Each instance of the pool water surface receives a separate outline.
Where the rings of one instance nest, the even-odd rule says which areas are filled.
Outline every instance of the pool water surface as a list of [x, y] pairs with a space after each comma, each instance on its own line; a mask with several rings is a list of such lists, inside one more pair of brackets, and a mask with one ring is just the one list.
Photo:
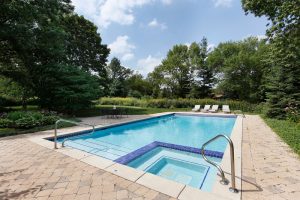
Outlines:
[[[224, 134], [230, 137], [234, 125], [237, 117], [231, 115], [225, 116], [173, 114], [160, 116], [134, 122], [101, 128], [91, 134], [87, 132], [76, 135], [58, 138], [58, 142], [62, 142], [66, 139], [65, 146], [71, 147], [129, 166], [152, 174], [206, 191], [211, 191], [213, 185], [217, 177], [217, 169], [205, 161], [200, 154], [200, 149], [203, 144], [215, 136], [220, 134]], [[228, 141], [220, 139], [206, 146], [207, 158], [219, 164], [222, 160], [222, 156]]]
[[[106, 158], [111, 160], [115, 160], [155, 141], [197, 148], [201, 148], [204, 143], [213, 137], [219, 134], [223, 134], [230, 136], [231, 133], [236, 120], [234, 116], [228, 117], [209, 116], [173, 114], [172, 115], [168, 115], [126, 124], [105, 129], [96, 130], [93, 134], [85, 134], [73, 137], [69, 137], [65, 144], [65, 145], [88, 152], [92, 154]], [[224, 152], [227, 144], [225, 140], [218, 140], [210, 144], [205, 148], [217, 151]], [[57, 142], [62, 142], [65, 138], [60, 138]]]

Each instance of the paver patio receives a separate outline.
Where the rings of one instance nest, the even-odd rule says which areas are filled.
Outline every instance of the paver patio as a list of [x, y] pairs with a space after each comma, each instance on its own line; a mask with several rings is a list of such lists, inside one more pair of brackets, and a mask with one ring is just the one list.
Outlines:
[[[15, 136], [0, 139], [0, 199], [110, 199], [158, 199], [173, 199], [168, 196], [104, 171], [62, 154], [53, 150], [48, 149], [27, 140], [25, 136]], [[294, 153], [271, 131], [258, 116], [248, 116], [244, 119], [243, 136], [243, 158], [242, 168], [243, 180], [242, 184], [243, 188], [242, 199], [296, 199], [300, 197], [300, 161]], [[105, 124], [118, 122], [116, 120], [108, 120]], [[97, 118], [90, 118], [86, 122], [92, 120], [97, 120]], [[129, 116], [128, 120], [132, 120]]]
[[287, 144], [282, 141], [263, 121], [259, 116], [253, 115], [248, 115], [244, 121], [242, 150], [243, 154], [242, 161], [242, 173], [244, 181], [242, 181], [242, 186], [243, 190], [242, 195], [242, 199], [249, 200], [263, 200], [267, 199], [278, 200], [293, 200], [300, 199], [300, 158], [289, 148]]

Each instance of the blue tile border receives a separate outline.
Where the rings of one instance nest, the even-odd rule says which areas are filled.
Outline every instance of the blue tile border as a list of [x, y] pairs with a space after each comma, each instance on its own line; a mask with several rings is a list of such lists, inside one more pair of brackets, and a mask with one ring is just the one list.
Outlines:
[[[134, 151], [115, 160], [113, 161], [120, 164], [124, 164], [125, 165], [144, 154], [152, 150], [157, 147], [162, 147], [176, 150], [188, 152], [192, 153], [201, 154], [201, 149], [180, 145], [173, 144], [155, 141], [151, 143]], [[219, 158], [223, 158], [223, 153], [221, 152], [209, 150], [205, 150], [205, 155], [207, 156]]]

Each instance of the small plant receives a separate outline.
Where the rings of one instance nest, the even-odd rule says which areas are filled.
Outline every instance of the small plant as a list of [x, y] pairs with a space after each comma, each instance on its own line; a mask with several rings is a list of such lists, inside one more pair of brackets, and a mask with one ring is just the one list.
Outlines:
[[298, 104], [294, 103], [289, 103], [287, 107], [285, 109], [287, 120], [294, 122], [300, 122], [300, 116]]
[[15, 112], [10, 112], [6, 114], [3, 114], [0, 119], [0, 127], [3, 128], [27, 129], [35, 127], [54, 124], [59, 118], [55, 113], [43, 111], [44, 112], [40, 112], [20, 111], [13, 111]]
[[4, 118], [0, 118], [0, 128], [9, 128], [13, 126], [14, 122], [12, 120]]

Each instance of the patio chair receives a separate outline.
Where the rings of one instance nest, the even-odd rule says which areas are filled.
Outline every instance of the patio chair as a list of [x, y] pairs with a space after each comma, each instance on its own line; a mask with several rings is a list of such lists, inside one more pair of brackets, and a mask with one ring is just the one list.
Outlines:
[[214, 113], [218, 112], [219, 106], [220, 105], [213, 105], [211, 109], [210, 108], [209, 112], [213, 112]]
[[230, 105], [223, 105], [222, 107], [222, 111], [225, 113], [231, 113], [229, 106]]
[[195, 107], [191, 110], [195, 112], [200, 111], [201, 106], [199, 105], [195, 105]]
[[203, 109], [200, 111], [204, 112], [208, 112], [210, 109], [211, 105], [205, 105]]

